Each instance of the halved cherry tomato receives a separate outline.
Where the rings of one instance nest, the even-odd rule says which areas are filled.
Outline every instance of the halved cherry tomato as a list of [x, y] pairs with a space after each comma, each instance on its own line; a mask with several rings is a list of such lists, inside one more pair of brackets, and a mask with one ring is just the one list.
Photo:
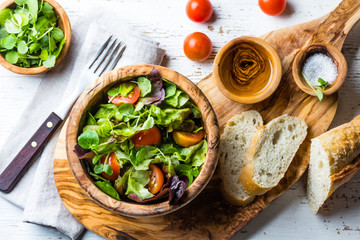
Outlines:
[[157, 193], [160, 191], [164, 183], [164, 175], [160, 168], [153, 164], [151, 164], [149, 165], [150, 171], [150, 180], [148, 184], [148, 189], [150, 193], [155, 195]]
[[212, 3], [208, 0], [189, 0], [186, 5], [186, 13], [190, 20], [200, 23], [207, 22], [205, 21], [209, 20], [212, 15], [213, 11]]
[[173, 133], [172, 135], [175, 142], [179, 145], [185, 147], [189, 147], [194, 145], [200, 142], [204, 136], [204, 132], [205, 131], [201, 130], [196, 133], [197, 134], [192, 133], [188, 133], [179, 131], [173, 131]]
[[212, 43], [208, 36], [203, 33], [199, 32], [194, 32], [186, 37], [184, 41], [183, 49], [185, 54], [190, 60], [200, 62], [205, 61], [210, 55], [212, 51]]
[[160, 144], [161, 142], [161, 133], [158, 127], [155, 126], [149, 129], [140, 131], [133, 136], [132, 140], [134, 144], [134, 147], [137, 148], [141, 146], [148, 145], [153, 145]]
[[[111, 175], [109, 175], [104, 172], [102, 172], [102, 176], [107, 179], [113, 181], [115, 181], [118, 177], [120, 173], [120, 166], [117, 160], [116, 156], [114, 152], [112, 152], [109, 156], [106, 163], [108, 165], [110, 165], [113, 171], [113, 174]], [[104, 164], [105, 164], [105, 159], [106, 161], [107, 154], [101, 158], [101, 163]]]
[[[125, 97], [123, 96], [118, 96], [113, 98], [111, 102], [116, 105], [119, 106], [124, 103], [135, 103], [138, 99], [140, 95], [140, 90], [138, 86], [135, 86], [133, 90], [129, 93], [129, 95]], [[112, 96], [108, 95], [110, 96], [108, 96], [109, 100], [114, 96]]]
[[282, 13], [284, 10], [286, 6], [286, 0], [258, 0], [259, 5], [262, 11], [266, 14], [272, 16], [276, 16]]

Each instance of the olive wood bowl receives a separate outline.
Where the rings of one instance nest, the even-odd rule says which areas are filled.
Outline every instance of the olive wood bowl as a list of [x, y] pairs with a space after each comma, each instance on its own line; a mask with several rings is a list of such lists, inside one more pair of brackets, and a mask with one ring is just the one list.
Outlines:
[[[213, 74], [218, 88], [224, 96], [232, 100], [240, 103], [251, 104], [263, 101], [274, 93], [280, 83], [282, 74], [282, 66], [281, 61], [277, 53], [269, 43], [260, 38], [247, 36], [244, 36], [233, 39], [225, 44], [216, 55], [213, 66]], [[234, 81], [230, 73], [231, 67], [227, 59], [230, 57], [231, 53], [244, 43], [248, 44], [258, 50], [261, 48], [266, 55], [271, 64], [272, 72], [264, 87], [260, 89], [258, 85], [250, 85], [256, 88], [256, 94], [248, 95], [243, 94], [231, 87], [231, 82]]]
[[[74, 105], [71, 111], [66, 132], [66, 151], [70, 168], [76, 180], [83, 189], [96, 203], [109, 210], [121, 215], [133, 217], [149, 217], [167, 214], [176, 210], [186, 205], [192, 200], [204, 189], [211, 178], [216, 168], [219, 153], [218, 149], [220, 134], [217, 119], [214, 111], [206, 97], [199, 88], [188, 79], [182, 75], [174, 71], [164, 67], [152, 65], [131, 65], [109, 72], [98, 79], [84, 91]], [[77, 143], [77, 138], [81, 132], [86, 118], [86, 113], [90, 108], [99, 104], [103, 100], [104, 94], [115, 84], [119, 82], [129, 80], [134, 77], [146, 75], [150, 73], [155, 66], [162, 77], [174, 83], [191, 97], [193, 101], [199, 108], [202, 114], [202, 121], [206, 134], [208, 147], [205, 161], [199, 175], [194, 181], [189, 188], [186, 189], [179, 203], [171, 205], [168, 203], [167, 198], [161, 202], [155, 203], [141, 204], [122, 198], [123, 201], [119, 201], [109, 196], [96, 187], [91, 179], [84, 169], [83, 163], [73, 151], [74, 147]]]
[[[58, 24], [59, 28], [63, 31], [66, 41], [63, 46], [62, 50], [56, 61], [55, 66], [52, 68], [47, 68], [43, 66], [39, 67], [35, 67], [25, 68], [14, 65], [7, 62], [5, 58], [0, 53], [0, 64], [9, 70], [15, 73], [25, 75], [33, 75], [40, 74], [46, 72], [56, 67], [63, 59], [67, 53], [69, 49], [71, 41], [71, 27], [69, 19], [64, 9], [54, 0], [43, 0], [49, 3], [54, 9], [55, 14], [58, 16]], [[0, 4], [0, 9], [7, 8], [15, 8], [16, 6], [14, 0], [7, 0]]]
[[292, 72], [295, 82], [300, 89], [309, 95], [316, 96], [315, 92], [308, 84], [302, 75], [302, 69], [307, 58], [308, 58], [317, 53], [321, 53], [331, 58], [336, 66], [337, 68], [338, 75], [333, 83], [326, 87], [325, 90], [320, 89], [324, 95], [330, 95], [338, 91], [340, 87], [344, 84], [347, 74], [348, 69], [346, 60], [342, 53], [335, 47], [329, 44], [323, 43], [316, 43], [308, 45], [301, 49], [294, 59], [292, 67]]

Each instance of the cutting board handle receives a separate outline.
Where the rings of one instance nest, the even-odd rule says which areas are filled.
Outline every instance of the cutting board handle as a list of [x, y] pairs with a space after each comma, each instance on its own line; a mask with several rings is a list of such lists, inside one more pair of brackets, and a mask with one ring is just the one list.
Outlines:
[[360, 0], [343, 0], [328, 16], [323, 23], [320, 24], [320, 25], [316, 35], [315, 33], [309, 43], [327, 43], [331, 44], [340, 50], [341, 50], [345, 40], [348, 34], [351, 29], [360, 18]]

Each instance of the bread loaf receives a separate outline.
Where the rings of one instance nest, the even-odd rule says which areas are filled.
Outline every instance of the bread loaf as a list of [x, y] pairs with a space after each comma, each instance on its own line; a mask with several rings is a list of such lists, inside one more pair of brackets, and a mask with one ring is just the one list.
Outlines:
[[350, 180], [359, 169], [360, 165], [360, 160], [353, 161], [360, 153], [360, 114], [350, 122], [333, 129], [313, 139], [312, 138], [310, 157], [307, 188], [307, 196], [310, 207], [314, 214], [316, 214], [327, 198], [342, 184]]
[[260, 114], [256, 111], [247, 111], [235, 116], [228, 121], [225, 127], [221, 138], [220, 145], [219, 173], [222, 180], [221, 185], [221, 190], [223, 195], [231, 204], [239, 206], [250, 203], [254, 198], [255, 196], [245, 193], [242, 185], [240, 182], [238, 177], [243, 166], [245, 155], [246, 154], [251, 140], [255, 134], [259, 126], [262, 126], [263, 122]]
[[282, 179], [297, 151], [307, 134], [307, 126], [304, 120], [291, 116], [283, 115], [272, 120], [265, 126], [261, 127], [252, 140], [250, 144], [249, 149], [245, 157], [245, 163], [239, 177], [240, 181], [243, 185], [246, 192], [250, 194], [261, 195], [277, 185], [280, 180]]

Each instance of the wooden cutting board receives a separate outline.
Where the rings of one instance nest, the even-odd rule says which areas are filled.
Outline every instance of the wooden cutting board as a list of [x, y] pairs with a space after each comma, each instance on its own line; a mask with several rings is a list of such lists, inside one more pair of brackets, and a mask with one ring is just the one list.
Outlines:
[[310, 43], [317, 42], [329, 43], [341, 50], [347, 34], [360, 17], [360, 0], [344, 0], [334, 11], [316, 20], [274, 31], [262, 36], [262, 38], [269, 42], [277, 51], [282, 61], [283, 71], [283, 76], [279, 87], [271, 97], [260, 103], [252, 105], [239, 104], [224, 97], [217, 88], [211, 74], [197, 84], [209, 99], [217, 115], [221, 128], [229, 118], [246, 110], [254, 109], [260, 112], [265, 123], [278, 116], [284, 114], [295, 116], [305, 119], [309, 127], [309, 134], [297, 153], [285, 176], [276, 187], [264, 195], [256, 198], [254, 202], [244, 207], [235, 207], [230, 205], [223, 199], [219, 189], [219, 180], [216, 174], [205, 189], [198, 197], [185, 207], [173, 213], [163, 216], [151, 218], [135, 218], [123, 217], [102, 208], [91, 200], [76, 182], [71, 172], [66, 158], [65, 143], [65, 130], [61, 134], [55, 151], [54, 170], [55, 180], [59, 194], [65, 205], [75, 218], [92, 231], [108, 239], [204, 239], [228, 239], [300, 178], [308, 166], [310, 139], [326, 131], [335, 115], [338, 103], [338, 95], [326, 96], [320, 103], [316, 98], [303, 93], [295, 84], [292, 77], [291, 63], [300, 48]]

